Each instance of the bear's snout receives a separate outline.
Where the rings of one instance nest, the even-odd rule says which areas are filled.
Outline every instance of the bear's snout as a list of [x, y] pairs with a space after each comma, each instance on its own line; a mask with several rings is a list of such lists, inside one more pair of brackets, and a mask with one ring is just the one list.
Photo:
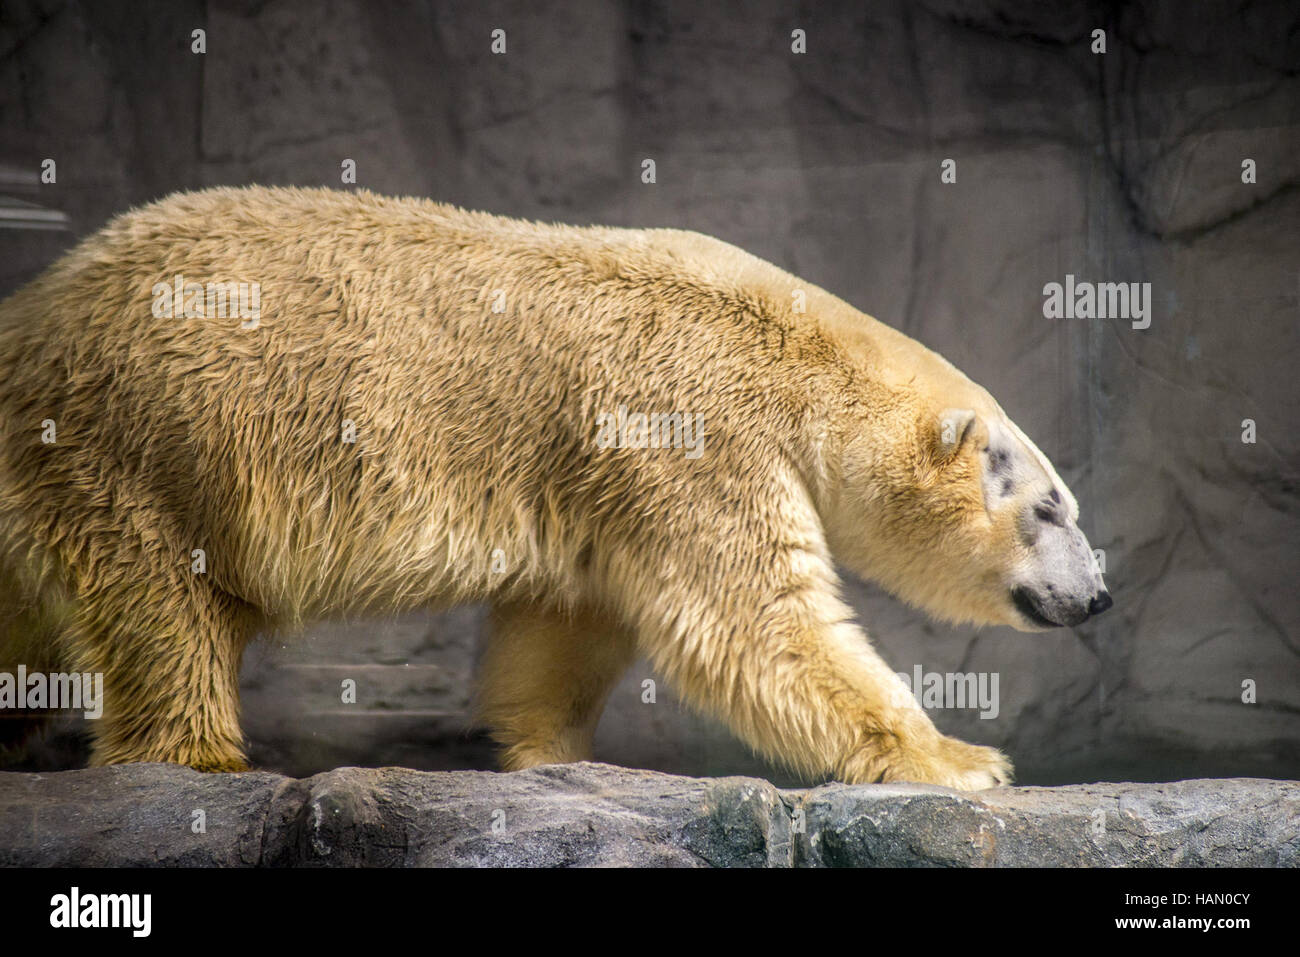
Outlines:
[[1028, 587], [1020, 586], [1012, 589], [1011, 596], [1013, 604], [1025, 620], [1039, 628], [1073, 627], [1093, 616], [1101, 614], [1113, 605], [1113, 599], [1103, 585], [1098, 592], [1084, 600], [1071, 600], [1061, 596], [1050, 585], [1044, 594]]

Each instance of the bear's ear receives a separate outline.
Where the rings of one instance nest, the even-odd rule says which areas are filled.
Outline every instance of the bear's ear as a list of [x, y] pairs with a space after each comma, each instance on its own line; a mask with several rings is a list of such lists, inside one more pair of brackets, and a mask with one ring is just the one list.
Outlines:
[[969, 441], [974, 437], [977, 430], [978, 418], [972, 409], [949, 409], [942, 410], [935, 423], [934, 445], [940, 459], [947, 459], [952, 457]]

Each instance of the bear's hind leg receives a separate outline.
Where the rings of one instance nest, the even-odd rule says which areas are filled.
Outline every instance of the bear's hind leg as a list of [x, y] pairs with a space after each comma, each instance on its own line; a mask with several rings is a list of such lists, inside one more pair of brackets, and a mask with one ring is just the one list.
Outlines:
[[95, 594], [83, 596], [72, 643], [73, 659], [78, 670], [103, 674], [103, 717], [92, 722], [92, 765], [155, 761], [182, 764], [203, 771], [236, 771], [248, 769], [239, 722], [238, 675], [243, 648], [255, 631], [256, 616], [250, 607], [210, 585], [207, 577], [191, 574], [187, 566], [179, 565], [172, 571], [129, 581], [101, 582]]
[[517, 770], [540, 765], [588, 760], [591, 756], [591, 741], [608, 694], [635, 656], [634, 637], [607, 617], [588, 609], [568, 611], [537, 603], [500, 603], [494, 607], [488, 646], [480, 664], [476, 714], [502, 748], [500, 761], [504, 770]]

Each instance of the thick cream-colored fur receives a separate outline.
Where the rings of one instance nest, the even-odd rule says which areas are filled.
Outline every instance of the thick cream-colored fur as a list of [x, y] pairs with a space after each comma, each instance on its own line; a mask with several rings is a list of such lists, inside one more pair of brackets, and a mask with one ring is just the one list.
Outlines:
[[[60, 621], [41, 646], [44, 656], [106, 677], [105, 717], [95, 725], [94, 762], [168, 760], [212, 770], [245, 766], [236, 695], [240, 653], [255, 631], [331, 616], [492, 601], [496, 636], [485, 654], [478, 702], [510, 768], [586, 758], [605, 695], [636, 652], [646, 653], [689, 701], [720, 718], [759, 752], [803, 772], [854, 782], [912, 779], [974, 789], [1010, 780], [1003, 755], [941, 736], [876, 652], [842, 600], [832, 557], [942, 618], [1009, 621], [1005, 579], [1019, 557], [1011, 529], [980, 506], [977, 451], [936, 440], [935, 421], [947, 407], [1005, 420], [995, 402], [938, 356], [817, 288], [726, 244], [691, 233], [538, 225], [417, 200], [323, 190], [247, 188], [179, 194], [117, 218], [0, 306], [0, 534], [17, 604]], [[179, 274], [191, 282], [259, 282], [261, 324], [244, 330], [238, 318], [154, 318], [150, 290]], [[701, 415], [704, 454], [690, 459], [679, 449], [597, 448], [597, 414], [617, 409]], [[33, 633], [28, 615], [0, 638], [0, 668], [19, 663], [15, 632]], [[207, 574], [191, 572], [191, 551], [206, 550]], [[43, 421], [56, 422], [57, 442], [40, 442]], [[356, 443], [341, 440], [345, 419], [356, 423]]]

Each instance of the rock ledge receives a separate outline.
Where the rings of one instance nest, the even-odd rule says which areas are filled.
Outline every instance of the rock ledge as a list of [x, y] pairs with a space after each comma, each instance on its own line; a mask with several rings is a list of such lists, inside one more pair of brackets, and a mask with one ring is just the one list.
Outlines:
[[0, 773], [0, 866], [741, 866], [1295, 866], [1300, 864], [1300, 783], [1259, 779], [1194, 780], [1160, 784], [1106, 784], [998, 789], [973, 795], [921, 785], [828, 786], [786, 791], [754, 778], [698, 779], [585, 763], [508, 774], [344, 768], [299, 780], [265, 772], [209, 776], [173, 765], [133, 765], [53, 773]]

